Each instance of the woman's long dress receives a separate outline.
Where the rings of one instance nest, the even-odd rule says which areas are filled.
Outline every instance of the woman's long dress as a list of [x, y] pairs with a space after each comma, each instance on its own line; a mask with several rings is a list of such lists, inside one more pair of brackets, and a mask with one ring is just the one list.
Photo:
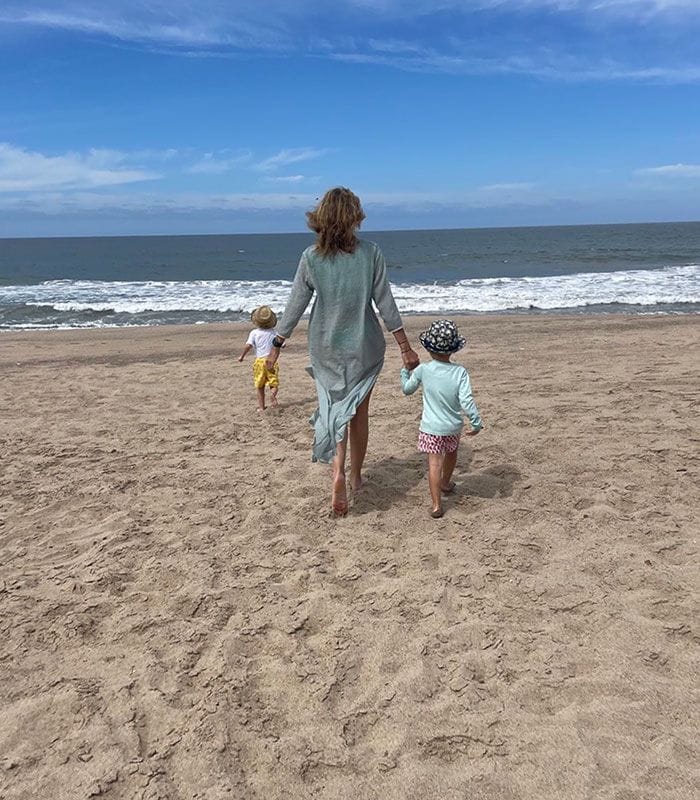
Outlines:
[[308, 371], [316, 381], [319, 406], [310, 420], [315, 430], [312, 460], [330, 462], [335, 455], [337, 443], [343, 439], [347, 425], [375, 383], [383, 365], [385, 350], [384, 335], [372, 305], [373, 301], [390, 333], [402, 328], [402, 322], [388, 282], [385, 260], [378, 245], [360, 239], [354, 253], [339, 253], [333, 257], [323, 257], [317, 253], [315, 246], [308, 247], [302, 255], [278, 332], [284, 339], [290, 336], [315, 292], [315, 298], [309, 321], [308, 342], [311, 365]]

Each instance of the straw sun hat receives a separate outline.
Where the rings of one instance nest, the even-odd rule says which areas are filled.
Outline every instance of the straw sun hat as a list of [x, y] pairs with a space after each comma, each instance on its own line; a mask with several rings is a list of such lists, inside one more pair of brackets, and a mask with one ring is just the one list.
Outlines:
[[255, 309], [251, 314], [251, 320], [256, 327], [267, 329], [274, 328], [277, 323], [277, 317], [276, 315], [269, 306], [264, 305]]

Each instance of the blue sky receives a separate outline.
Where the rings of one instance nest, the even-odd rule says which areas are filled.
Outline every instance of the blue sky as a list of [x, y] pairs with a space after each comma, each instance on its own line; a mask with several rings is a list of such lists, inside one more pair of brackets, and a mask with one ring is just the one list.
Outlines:
[[289, 231], [304, 230], [304, 212], [329, 185], [346, 184], [362, 195], [369, 229], [555, 224], [700, 219], [700, 0], [279, 0], [135, 2], [131, 0], [5, 0], [0, 7], [0, 236]]

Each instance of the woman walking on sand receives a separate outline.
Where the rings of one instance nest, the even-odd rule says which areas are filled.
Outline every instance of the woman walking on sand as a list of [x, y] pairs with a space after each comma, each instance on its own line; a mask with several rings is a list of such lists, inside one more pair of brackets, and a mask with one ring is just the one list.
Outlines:
[[385, 352], [384, 336], [372, 305], [373, 301], [388, 331], [392, 333], [401, 351], [404, 366], [411, 371], [420, 361], [409, 343], [389, 285], [384, 257], [376, 244], [356, 238], [356, 232], [365, 216], [358, 197], [348, 189], [340, 187], [328, 190], [314, 211], [307, 212], [308, 225], [317, 235], [316, 243], [303, 252], [294, 280], [292, 290], [267, 363], [274, 367], [285, 339], [291, 335], [314, 294], [316, 295], [309, 320], [308, 343], [311, 365], [309, 371], [316, 383], [319, 405], [311, 420], [315, 430], [312, 460], [333, 464], [332, 512], [343, 517], [348, 511], [345, 467], [347, 443], [349, 437], [351, 462], [350, 483], [353, 490], [358, 490], [362, 483], [361, 473], [368, 442], [368, 412], [371, 393], [383, 365]]

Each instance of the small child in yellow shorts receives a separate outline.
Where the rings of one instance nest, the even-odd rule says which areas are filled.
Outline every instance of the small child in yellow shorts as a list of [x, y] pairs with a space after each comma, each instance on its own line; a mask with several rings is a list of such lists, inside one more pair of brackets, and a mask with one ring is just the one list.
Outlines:
[[250, 333], [243, 350], [238, 360], [242, 363], [247, 353], [255, 347], [255, 359], [253, 363], [253, 378], [258, 400], [258, 412], [262, 413], [265, 409], [265, 387], [270, 387], [271, 406], [277, 407], [277, 395], [279, 387], [279, 364], [275, 363], [273, 369], [267, 369], [266, 360], [272, 349], [274, 340], [277, 335], [275, 328], [277, 321], [277, 317], [270, 307], [264, 305], [255, 309], [250, 316], [255, 327]]

